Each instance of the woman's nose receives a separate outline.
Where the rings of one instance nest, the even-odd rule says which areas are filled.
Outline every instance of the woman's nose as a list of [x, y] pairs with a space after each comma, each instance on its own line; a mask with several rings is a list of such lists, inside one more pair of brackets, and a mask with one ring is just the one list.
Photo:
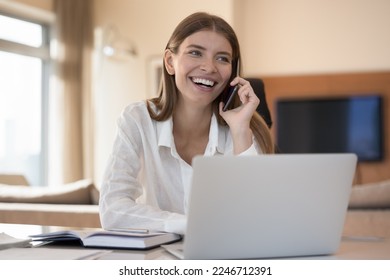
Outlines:
[[202, 62], [201, 67], [200, 65], [201, 70], [206, 72], [208, 73], [212, 73], [217, 71], [216, 64], [215, 66], [215, 61], [212, 59], [207, 59], [205, 58]]

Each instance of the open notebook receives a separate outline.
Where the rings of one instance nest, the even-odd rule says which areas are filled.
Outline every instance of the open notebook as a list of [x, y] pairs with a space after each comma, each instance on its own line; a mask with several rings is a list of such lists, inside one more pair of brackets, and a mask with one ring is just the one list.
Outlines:
[[288, 257], [332, 254], [336, 252], [339, 246], [356, 166], [357, 158], [354, 154], [280, 154], [276, 155], [196, 157], [193, 162], [194, 171], [189, 204], [187, 229], [181, 249], [178, 244], [163, 246], [169, 251], [177, 256], [187, 259], [232, 259]]

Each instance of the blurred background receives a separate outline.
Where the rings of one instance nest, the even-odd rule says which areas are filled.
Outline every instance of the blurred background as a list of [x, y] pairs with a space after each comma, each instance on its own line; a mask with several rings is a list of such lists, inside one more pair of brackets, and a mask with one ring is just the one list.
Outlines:
[[[234, 27], [240, 40], [243, 59], [243, 73], [246, 77], [273, 78], [289, 76], [390, 72], [390, 16], [390, 0], [293, 0], [99, 0], [0, 0], [0, 173], [24, 173], [31, 185], [40, 185], [64, 183], [84, 178], [92, 178], [99, 186], [116, 131], [116, 121], [123, 108], [129, 103], [155, 96], [161, 71], [161, 56], [171, 32], [184, 17], [196, 11], [206, 11], [222, 16]], [[388, 114], [388, 102], [386, 98], [384, 111]], [[379, 164], [388, 166], [390, 162], [386, 159]], [[367, 180], [383, 179], [382, 175]], [[387, 151], [389, 139], [385, 138]], [[271, 103], [271, 114], [275, 114]]]

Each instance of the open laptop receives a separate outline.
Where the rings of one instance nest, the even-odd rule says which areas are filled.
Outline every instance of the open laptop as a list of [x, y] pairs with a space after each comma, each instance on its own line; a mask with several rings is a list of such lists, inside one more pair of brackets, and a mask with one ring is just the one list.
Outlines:
[[[337, 250], [340, 243], [352, 184], [355, 172], [357, 157], [353, 154], [280, 154], [276, 155], [196, 157], [193, 162], [193, 171], [192, 186], [189, 201], [187, 228], [183, 243], [165, 246], [167, 250], [179, 257], [186, 259], [239, 259], [262, 258], [291, 257], [334, 254]], [[182, 252], [176, 250], [182, 245]]]

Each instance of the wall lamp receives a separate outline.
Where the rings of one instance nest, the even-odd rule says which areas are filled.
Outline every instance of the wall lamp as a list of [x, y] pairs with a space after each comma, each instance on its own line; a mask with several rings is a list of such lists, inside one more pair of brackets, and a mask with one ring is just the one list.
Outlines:
[[137, 55], [137, 51], [133, 42], [127, 38], [121, 35], [118, 29], [115, 25], [109, 25], [104, 28], [103, 32], [103, 36], [102, 53], [106, 56], [111, 58], [120, 59], [128, 59]]

